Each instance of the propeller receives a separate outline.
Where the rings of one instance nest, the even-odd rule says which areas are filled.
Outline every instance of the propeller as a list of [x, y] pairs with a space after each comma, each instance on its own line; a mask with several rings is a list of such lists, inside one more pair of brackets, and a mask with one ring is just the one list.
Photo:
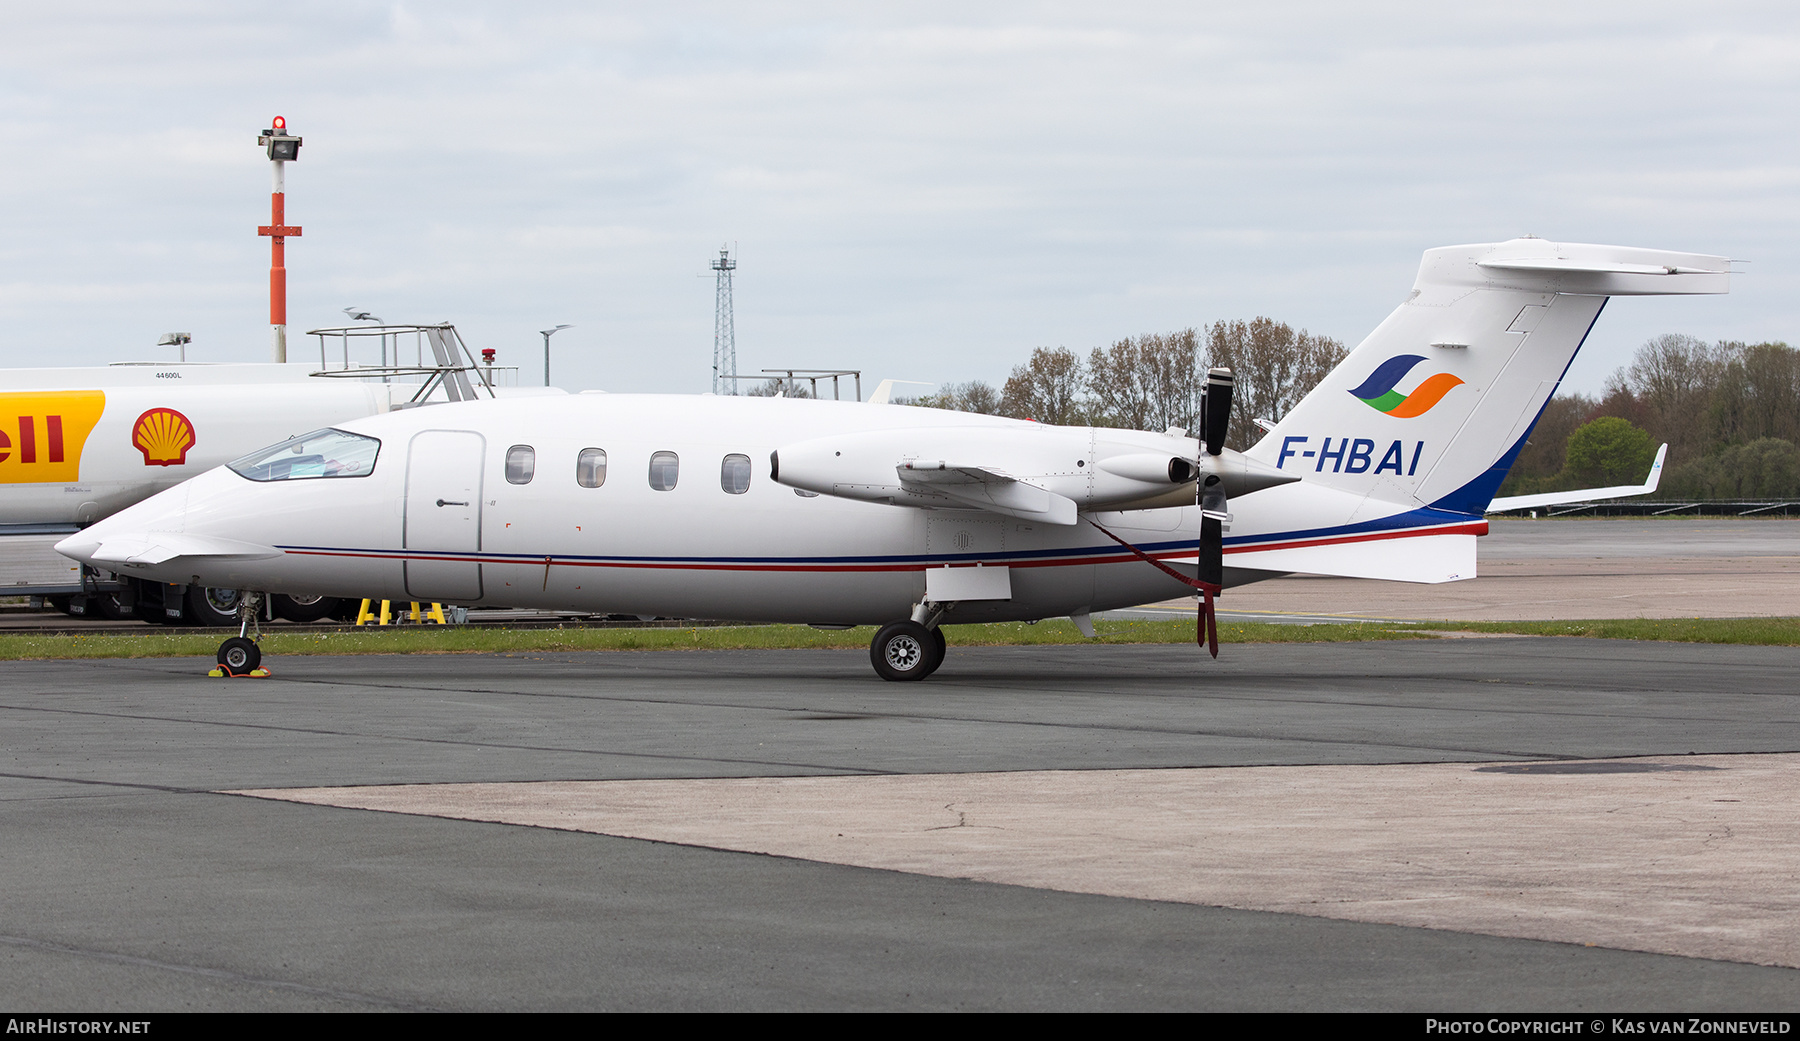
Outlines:
[[[1085, 517], [1087, 523], [1140, 559], [1199, 591], [1201, 596], [1196, 634], [1197, 642], [1207, 647], [1216, 660], [1219, 650], [1214, 599], [1222, 593], [1223, 565], [1223, 527], [1229, 516], [1224, 480], [1220, 473], [1203, 473], [1196, 486], [1198, 504], [1201, 510], [1201, 529], [1197, 560], [1197, 577], [1191, 578], [1149, 555], [1099, 524], [1092, 516]], [[1226, 429], [1229, 423], [1234, 377], [1228, 368], [1214, 368], [1208, 374], [1200, 419], [1207, 452], [1216, 459], [1223, 454]], [[1269, 485], [1250, 484], [1248, 490], [1253, 491]]]
[[[1221, 477], [1214, 473], [1204, 476], [1197, 486], [1197, 497], [1201, 512], [1201, 527], [1196, 570], [1202, 594], [1197, 621], [1197, 641], [1205, 643], [1214, 659], [1219, 655], [1214, 598], [1222, 592], [1223, 568], [1223, 526], [1228, 517], [1228, 503]], [[1222, 454], [1230, 417], [1234, 378], [1229, 368], [1212, 368], [1207, 375], [1201, 421], [1207, 453], [1216, 458]]]

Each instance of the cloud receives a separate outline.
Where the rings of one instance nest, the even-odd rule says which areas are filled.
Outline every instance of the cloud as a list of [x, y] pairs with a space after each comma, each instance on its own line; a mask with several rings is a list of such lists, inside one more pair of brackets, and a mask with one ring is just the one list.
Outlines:
[[1592, 388], [1643, 339], [1666, 330], [1733, 338], [1791, 337], [1795, 319], [1797, 18], [1779, 5], [1529, 4], [1465, 10], [1434, 5], [902, 5], [323, 4], [195, 4], [46, 6], [12, 13], [0, 55], [0, 307], [10, 364], [151, 357], [159, 332], [193, 328], [193, 357], [241, 360], [263, 356], [268, 173], [253, 134], [279, 111], [307, 141], [289, 177], [289, 217], [307, 229], [288, 249], [294, 325], [336, 324], [348, 303], [397, 319], [455, 320], [472, 342], [527, 360], [544, 325], [575, 322], [556, 342], [571, 382], [619, 389], [702, 390], [709, 376], [713, 293], [707, 263], [724, 241], [741, 249], [736, 308], [743, 366], [861, 367], [870, 378], [999, 379], [1036, 345], [1092, 346], [1124, 336], [1264, 313], [1354, 343], [1403, 297], [1424, 248], [1523, 234], [1725, 253], [1757, 261], [1725, 300], [1626, 302], [1609, 309], [1570, 379]]

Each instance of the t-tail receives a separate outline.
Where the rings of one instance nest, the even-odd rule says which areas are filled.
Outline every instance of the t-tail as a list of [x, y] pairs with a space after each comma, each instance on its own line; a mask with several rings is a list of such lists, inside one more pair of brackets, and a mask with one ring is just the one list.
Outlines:
[[1471, 516], [1481, 516], [1610, 296], [1726, 293], [1730, 285], [1727, 258], [1606, 245], [1564, 244], [1528, 237], [1502, 243], [1443, 247], [1426, 252], [1410, 296], [1247, 454], [1314, 483], [1409, 506], [1423, 506]]
[[[1479, 521], [1609, 297], [1728, 292], [1729, 261], [1722, 257], [1607, 245], [1560, 243], [1524, 237], [1496, 244], [1451, 246], [1426, 251], [1414, 287], [1405, 301], [1245, 455], [1303, 479], [1279, 498], [1308, 519], [1289, 534], [1288, 546], [1375, 540], [1405, 533], [1486, 530]], [[1426, 581], [1474, 576], [1472, 536], [1439, 560], [1426, 553], [1426, 540], [1408, 539], [1377, 552], [1268, 556], [1276, 542], [1246, 539], [1237, 549], [1243, 566]]]

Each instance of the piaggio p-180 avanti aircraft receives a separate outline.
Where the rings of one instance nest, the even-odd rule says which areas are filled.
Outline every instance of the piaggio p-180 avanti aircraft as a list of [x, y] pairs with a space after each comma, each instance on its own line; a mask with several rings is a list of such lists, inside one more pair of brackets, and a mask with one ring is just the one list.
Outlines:
[[[1730, 266], [1724, 257], [1528, 239], [1428, 250], [1409, 297], [1256, 445], [1243, 452], [1222, 449], [1232, 380], [1220, 370], [1209, 376], [1202, 436], [1043, 424], [906, 406], [811, 400], [605, 395], [446, 404], [344, 422], [254, 453], [99, 522], [57, 545], [67, 556], [129, 574], [265, 593], [311, 594], [881, 628], [870, 647], [875, 670], [887, 679], [923, 679], [944, 657], [940, 623], [1072, 616], [1084, 628], [1091, 612], [1163, 599], [1200, 585], [1207, 606], [1218, 589], [1290, 572], [1428, 582], [1473, 578], [1484, 511], [1609, 296], [1726, 293]], [[221, 647], [221, 663], [235, 673], [256, 666], [257, 647], [241, 636]]]

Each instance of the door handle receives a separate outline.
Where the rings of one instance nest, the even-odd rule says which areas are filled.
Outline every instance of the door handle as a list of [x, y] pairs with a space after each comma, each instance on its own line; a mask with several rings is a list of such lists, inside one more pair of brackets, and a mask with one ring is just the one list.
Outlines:
[[466, 501], [459, 502], [447, 501], [439, 498], [436, 502], [437, 507], [452, 506], [466, 506], [470, 503]]

